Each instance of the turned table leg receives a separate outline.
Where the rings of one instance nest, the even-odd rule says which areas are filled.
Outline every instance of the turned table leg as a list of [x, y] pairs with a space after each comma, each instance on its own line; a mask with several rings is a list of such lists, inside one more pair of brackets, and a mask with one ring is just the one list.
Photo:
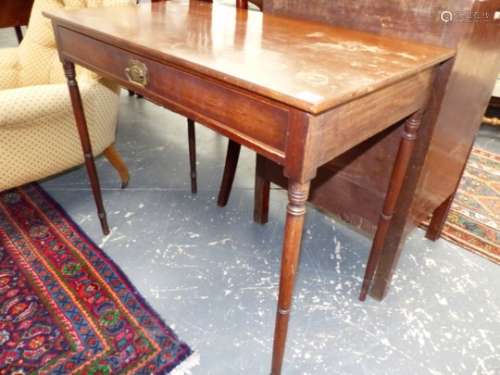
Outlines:
[[396, 158], [382, 212], [379, 219], [378, 225], [367, 264], [364, 278], [359, 299], [363, 301], [365, 300], [379, 261], [381, 256], [389, 229], [403, 185], [404, 180], [408, 170], [415, 145], [418, 130], [421, 124], [423, 112], [418, 111], [407, 119], [405, 123], [398, 152]]
[[285, 349], [290, 314], [292, 302], [294, 284], [298, 266], [303, 228], [306, 209], [305, 204], [309, 195], [310, 182], [304, 183], [299, 183], [290, 181], [288, 191], [289, 201], [286, 220], [281, 263], [281, 271], [277, 312], [275, 328], [271, 375], [280, 375], [281, 371]]
[[98, 212], [98, 216], [100, 220], [103, 233], [107, 235], [110, 233], [102, 198], [100, 186], [97, 172], [92, 151], [91, 143], [84, 112], [79, 88], [77, 83], [74, 63], [66, 61], [63, 64], [71, 99], [74, 114], [79, 135], [84, 156], [85, 164], [87, 171]]

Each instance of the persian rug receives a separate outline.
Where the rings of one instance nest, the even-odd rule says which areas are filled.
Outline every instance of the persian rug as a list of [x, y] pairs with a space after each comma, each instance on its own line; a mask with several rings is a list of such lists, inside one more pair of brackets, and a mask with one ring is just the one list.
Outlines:
[[443, 231], [443, 237], [455, 243], [464, 248], [486, 257], [496, 263], [500, 263], [500, 156], [481, 149], [475, 148], [472, 153], [468, 163], [458, 191]]
[[197, 357], [186, 344], [179, 340], [175, 334], [148, 305], [117, 266], [84, 234], [55, 201], [37, 185], [33, 184], [21, 188], [0, 193], [0, 374], [182, 374], [189, 373], [189, 368], [197, 364]]

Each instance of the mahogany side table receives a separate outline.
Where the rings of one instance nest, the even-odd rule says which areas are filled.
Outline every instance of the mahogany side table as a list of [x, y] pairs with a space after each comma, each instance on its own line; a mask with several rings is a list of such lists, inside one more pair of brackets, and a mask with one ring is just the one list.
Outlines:
[[[279, 17], [198, 1], [173, 0], [167, 2], [120, 7], [46, 12], [53, 24], [60, 56], [64, 67], [87, 168], [104, 234], [109, 232], [74, 66], [78, 64], [222, 134], [283, 166], [288, 182], [289, 203], [287, 208], [271, 374], [281, 374], [295, 278], [297, 270], [309, 188], [319, 166], [403, 119], [399, 149], [384, 207], [380, 213], [379, 232], [375, 239], [372, 254], [377, 254], [384, 244], [392, 215], [396, 214], [398, 197], [404, 188], [413, 152], [419, 145], [419, 132], [428, 131], [433, 111], [441, 96], [433, 94], [433, 79], [439, 70], [447, 67], [441, 64], [454, 56], [453, 50], [304, 21]], [[258, 32], [241, 33], [248, 28]]]

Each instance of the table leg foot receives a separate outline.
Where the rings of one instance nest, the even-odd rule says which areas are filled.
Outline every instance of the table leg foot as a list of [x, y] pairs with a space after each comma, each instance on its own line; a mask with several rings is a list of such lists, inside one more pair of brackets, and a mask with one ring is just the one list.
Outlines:
[[104, 235], [109, 235], [110, 233], [109, 225], [108, 225], [106, 213], [104, 212], [98, 214], [102, 230]]
[[298, 266], [306, 208], [305, 204], [309, 195], [310, 182], [304, 183], [299, 183], [290, 181], [288, 192], [289, 198], [285, 228], [281, 265], [281, 271], [279, 293], [274, 339], [271, 375], [280, 375], [284, 356], [292, 301], [294, 284]]

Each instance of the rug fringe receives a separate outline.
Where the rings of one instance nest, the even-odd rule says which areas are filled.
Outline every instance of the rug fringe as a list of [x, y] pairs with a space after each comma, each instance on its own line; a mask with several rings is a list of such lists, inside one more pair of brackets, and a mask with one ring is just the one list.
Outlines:
[[200, 357], [198, 352], [193, 352], [192, 354], [176, 367], [173, 370], [170, 374], [171, 375], [192, 375], [191, 370], [195, 367], [199, 366], [200, 362]]

